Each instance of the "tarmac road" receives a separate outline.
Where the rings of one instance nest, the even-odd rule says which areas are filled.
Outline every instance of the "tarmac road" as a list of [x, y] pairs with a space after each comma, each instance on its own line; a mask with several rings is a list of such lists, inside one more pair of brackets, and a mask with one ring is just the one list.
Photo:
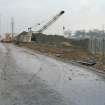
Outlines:
[[81, 67], [72, 65], [73, 64], [68, 64], [40, 54], [34, 52], [28, 49], [22, 48], [17, 47], [11, 44], [4, 44], [0, 43], [0, 105], [105, 105], [105, 79], [94, 72], [90, 71], [92, 70], [85, 69]]

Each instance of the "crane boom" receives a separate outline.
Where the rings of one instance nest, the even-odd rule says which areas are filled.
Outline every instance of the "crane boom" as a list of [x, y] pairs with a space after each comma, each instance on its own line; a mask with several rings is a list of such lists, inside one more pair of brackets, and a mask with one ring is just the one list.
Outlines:
[[61, 16], [65, 13], [65, 11], [61, 11], [60, 13], [55, 16], [46, 24], [39, 30], [37, 31], [40, 33], [42, 33], [44, 31], [51, 25]]

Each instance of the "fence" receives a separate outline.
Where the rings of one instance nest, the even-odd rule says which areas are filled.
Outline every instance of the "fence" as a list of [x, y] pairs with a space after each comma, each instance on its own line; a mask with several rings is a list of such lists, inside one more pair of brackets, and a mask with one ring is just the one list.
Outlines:
[[105, 61], [104, 59], [105, 57], [105, 37], [99, 37], [93, 36], [95, 37], [91, 37], [89, 41], [89, 51], [94, 54], [100, 54], [102, 56], [102, 60]]

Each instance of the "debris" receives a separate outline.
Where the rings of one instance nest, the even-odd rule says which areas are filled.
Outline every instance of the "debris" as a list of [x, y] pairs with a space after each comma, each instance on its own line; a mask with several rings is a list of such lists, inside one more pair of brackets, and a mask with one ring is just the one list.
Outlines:
[[78, 63], [88, 66], [92, 66], [96, 64], [96, 61], [94, 60], [89, 60], [85, 61], [77, 61]]
[[59, 54], [55, 54], [56, 57], [60, 57], [64, 54], [57, 53]]
[[72, 78], [70, 77], [67, 78], [70, 80], [72, 80]]
[[99, 79], [96, 79], [97, 82]]
[[73, 45], [68, 42], [63, 42], [60, 44], [66, 47], [73, 47], [71, 46]]

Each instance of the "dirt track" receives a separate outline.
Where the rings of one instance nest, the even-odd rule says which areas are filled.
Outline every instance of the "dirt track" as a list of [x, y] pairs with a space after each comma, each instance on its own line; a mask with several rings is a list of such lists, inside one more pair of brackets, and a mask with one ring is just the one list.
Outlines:
[[105, 98], [104, 100], [105, 94], [105, 79], [94, 72], [92, 72], [89, 70], [81, 67], [66, 63], [58, 61], [58, 60], [36, 53], [28, 49], [24, 48], [17, 47], [13, 45], [9, 44], [0, 44], [0, 74], [1, 72], [0, 81], [0, 104], [3, 105], [104, 105], [105, 103]]

